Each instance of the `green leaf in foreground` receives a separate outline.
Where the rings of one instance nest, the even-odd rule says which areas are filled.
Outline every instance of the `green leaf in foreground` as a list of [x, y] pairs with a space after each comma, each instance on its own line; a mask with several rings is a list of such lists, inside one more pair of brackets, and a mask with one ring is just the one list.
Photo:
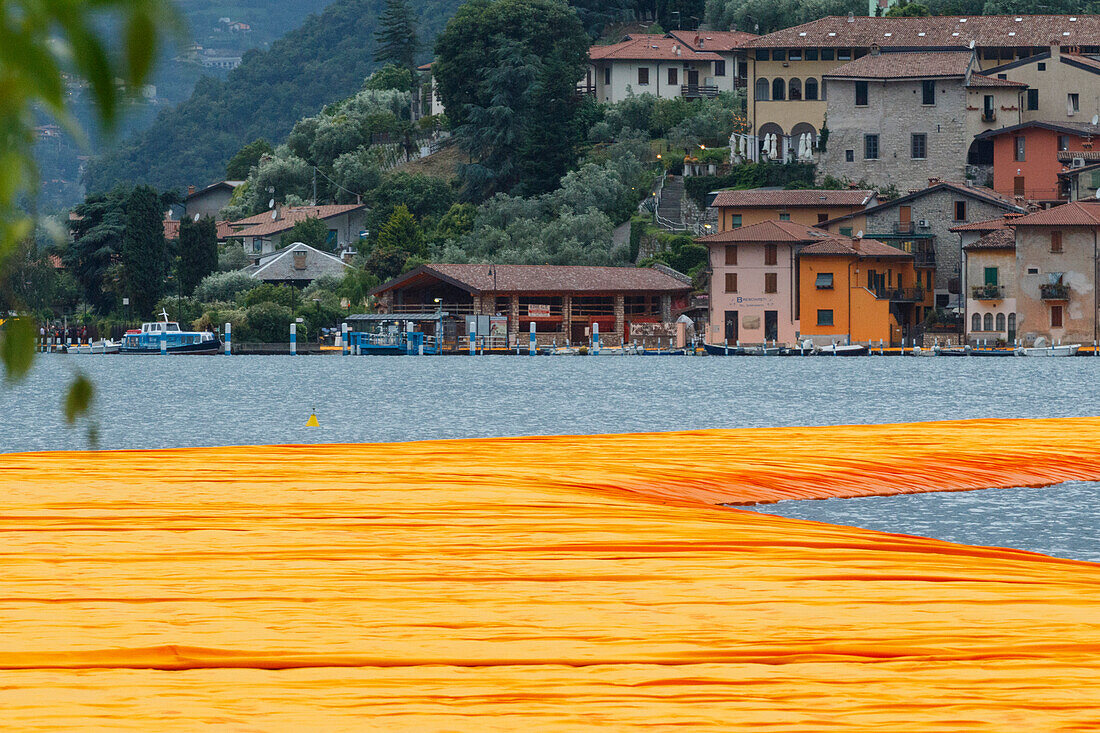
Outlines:
[[64, 412], [66, 420], [70, 424], [74, 423], [79, 416], [88, 411], [91, 405], [94, 395], [94, 390], [91, 382], [82, 374], [78, 374], [73, 380], [66, 395], [64, 402]]
[[33, 319], [27, 318], [18, 318], [3, 322], [3, 330], [0, 334], [0, 363], [4, 365], [6, 380], [15, 381], [23, 377], [31, 367], [35, 351], [35, 324]]

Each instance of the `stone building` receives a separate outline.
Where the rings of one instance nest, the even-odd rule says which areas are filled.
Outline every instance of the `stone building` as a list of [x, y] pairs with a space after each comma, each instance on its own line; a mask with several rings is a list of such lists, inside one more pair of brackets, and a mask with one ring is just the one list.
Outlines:
[[1006, 213], [1024, 213], [1023, 209], [990, 189], [961, 182], [939, 181], [931, 179], [926, 188], [908, 193], [892, 201], [858, 212], [824, 222], [820, 227], [836, 234], [856, 237], [861, 230], [868, 237], [890, 244], [914, 255], [916, 269], [923, 270], [924, 286], [934, 269], [934, 308], [963, 308], [964, 304], [961, 294], [961, 250], [959, 238], [951, 230], [966, 223], [1001, 218]]
[[870, 54], [836, 68], [824, 77], [831, 91], [827, 104], [828, 141], [825, 149], [819, 153], [818, 175], [882, 186], [894, 185], [903, 190], [919, 187], [930, 178], [967, 179], [967, 155], [975, 135], [999, 126], [1019, 123], [1023, 85], [974, 73], [976, 62], [973, 51], [895, 52], [873, 50]]
[[1015, 229], [1015, 246], [1018, 283], [1016, 298], [1017, 332], [1024, 346], [1042, 346], [1064, 343], [1090, 344], [1100, 338], [1097, 327], [1098, 299], [1097, 255], [1100, 238], [1100, 201], [1068, 203], [1011, 220], [1008, 225]]
[[[594, 323], [598, 325], [602, 345], [611, 346], [632, 342], [656, 345], [658, 338], [665, 343], [676, 334], [675, 317], [688, 306], [692, 279], [669, 268], [479, 264], [430, 264], [421, 266], [374, 289], [371, 294], [379, 297], [379, 311], [390, 314], [417, 314], [442, 313], [443, 342], [458, 342], [468, 331], [468, 318], [479, 316], [485, 318], [485, 333], [478, 324], [478, 335], [502, 339], [504, 335], [491, 332], [493, 320], [506, 325], [506, 347], [527, 344], [530, 326], [534, 322], [539, 346], [589, 343]], [[435, 327], [426, 321], [427, 333]]]

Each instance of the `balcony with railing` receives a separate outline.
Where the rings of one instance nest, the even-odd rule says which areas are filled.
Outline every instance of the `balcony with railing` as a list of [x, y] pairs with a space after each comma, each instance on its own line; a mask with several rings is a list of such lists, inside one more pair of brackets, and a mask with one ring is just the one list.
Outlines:
[[973, 299], [978, 300], [1002, 300], [1005, 296], [1005, 289], [1004, 285], [987, 284], [974, 286], [973, 285], [971, 293]]
[[575, 88], [575, 96], [580, 97], [588, 96], [595, 97], [596, 95], [596, 86], [593, 84], [588, 84], [580, 83]]
[[682, 97], [693, 99], [702, 98], [713, 99], [719, 94], [719, 88], [714, 85], [693, 85], [689, 84], [681, 86], [681, 93]]
[[440, 305], [430, 301], [429, 303], [395, 303], [390, 310], [395, 314], [405, 313], [410, 314], [425, 314], [436, 313], [440, 311], [453, 315], [473, 315], [475, 311], [473, 302], [458, 303], [452, 302], [444, 302]]
[[915, 230], [915, 223], [911, 220], [909, 221], [898, 221], [894, 223], [894, 233], [899, 234], [912, 234]]
[[1040, 286], [1040, 296], [1043, 301], [1065, 301], [1069, 300], [1069, 295], [1070, 291], [1068, 285], [1060, 283], [1048, 283]]
[[918, 303], [924, 301], [924, 292], [923, 288], [917, 287], [885, 287], [874, 289], [876, 299], [902, 303]]

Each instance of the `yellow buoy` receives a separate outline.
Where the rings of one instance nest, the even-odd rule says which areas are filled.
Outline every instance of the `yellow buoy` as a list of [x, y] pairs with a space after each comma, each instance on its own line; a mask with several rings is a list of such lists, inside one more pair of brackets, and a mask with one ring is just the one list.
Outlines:
[[309, 427], [319, 427], [319, 423], [315, 414], [311, 412], [311, 414], [307, 421], [306, 426]]

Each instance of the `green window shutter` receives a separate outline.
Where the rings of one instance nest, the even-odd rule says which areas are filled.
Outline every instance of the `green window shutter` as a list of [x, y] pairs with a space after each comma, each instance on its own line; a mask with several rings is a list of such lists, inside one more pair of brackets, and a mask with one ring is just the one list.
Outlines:
[[985, 284], [988, 286], [994, 286], [998, 285], [998, 267], [986, 267], [984, 270], [984, 274]]

